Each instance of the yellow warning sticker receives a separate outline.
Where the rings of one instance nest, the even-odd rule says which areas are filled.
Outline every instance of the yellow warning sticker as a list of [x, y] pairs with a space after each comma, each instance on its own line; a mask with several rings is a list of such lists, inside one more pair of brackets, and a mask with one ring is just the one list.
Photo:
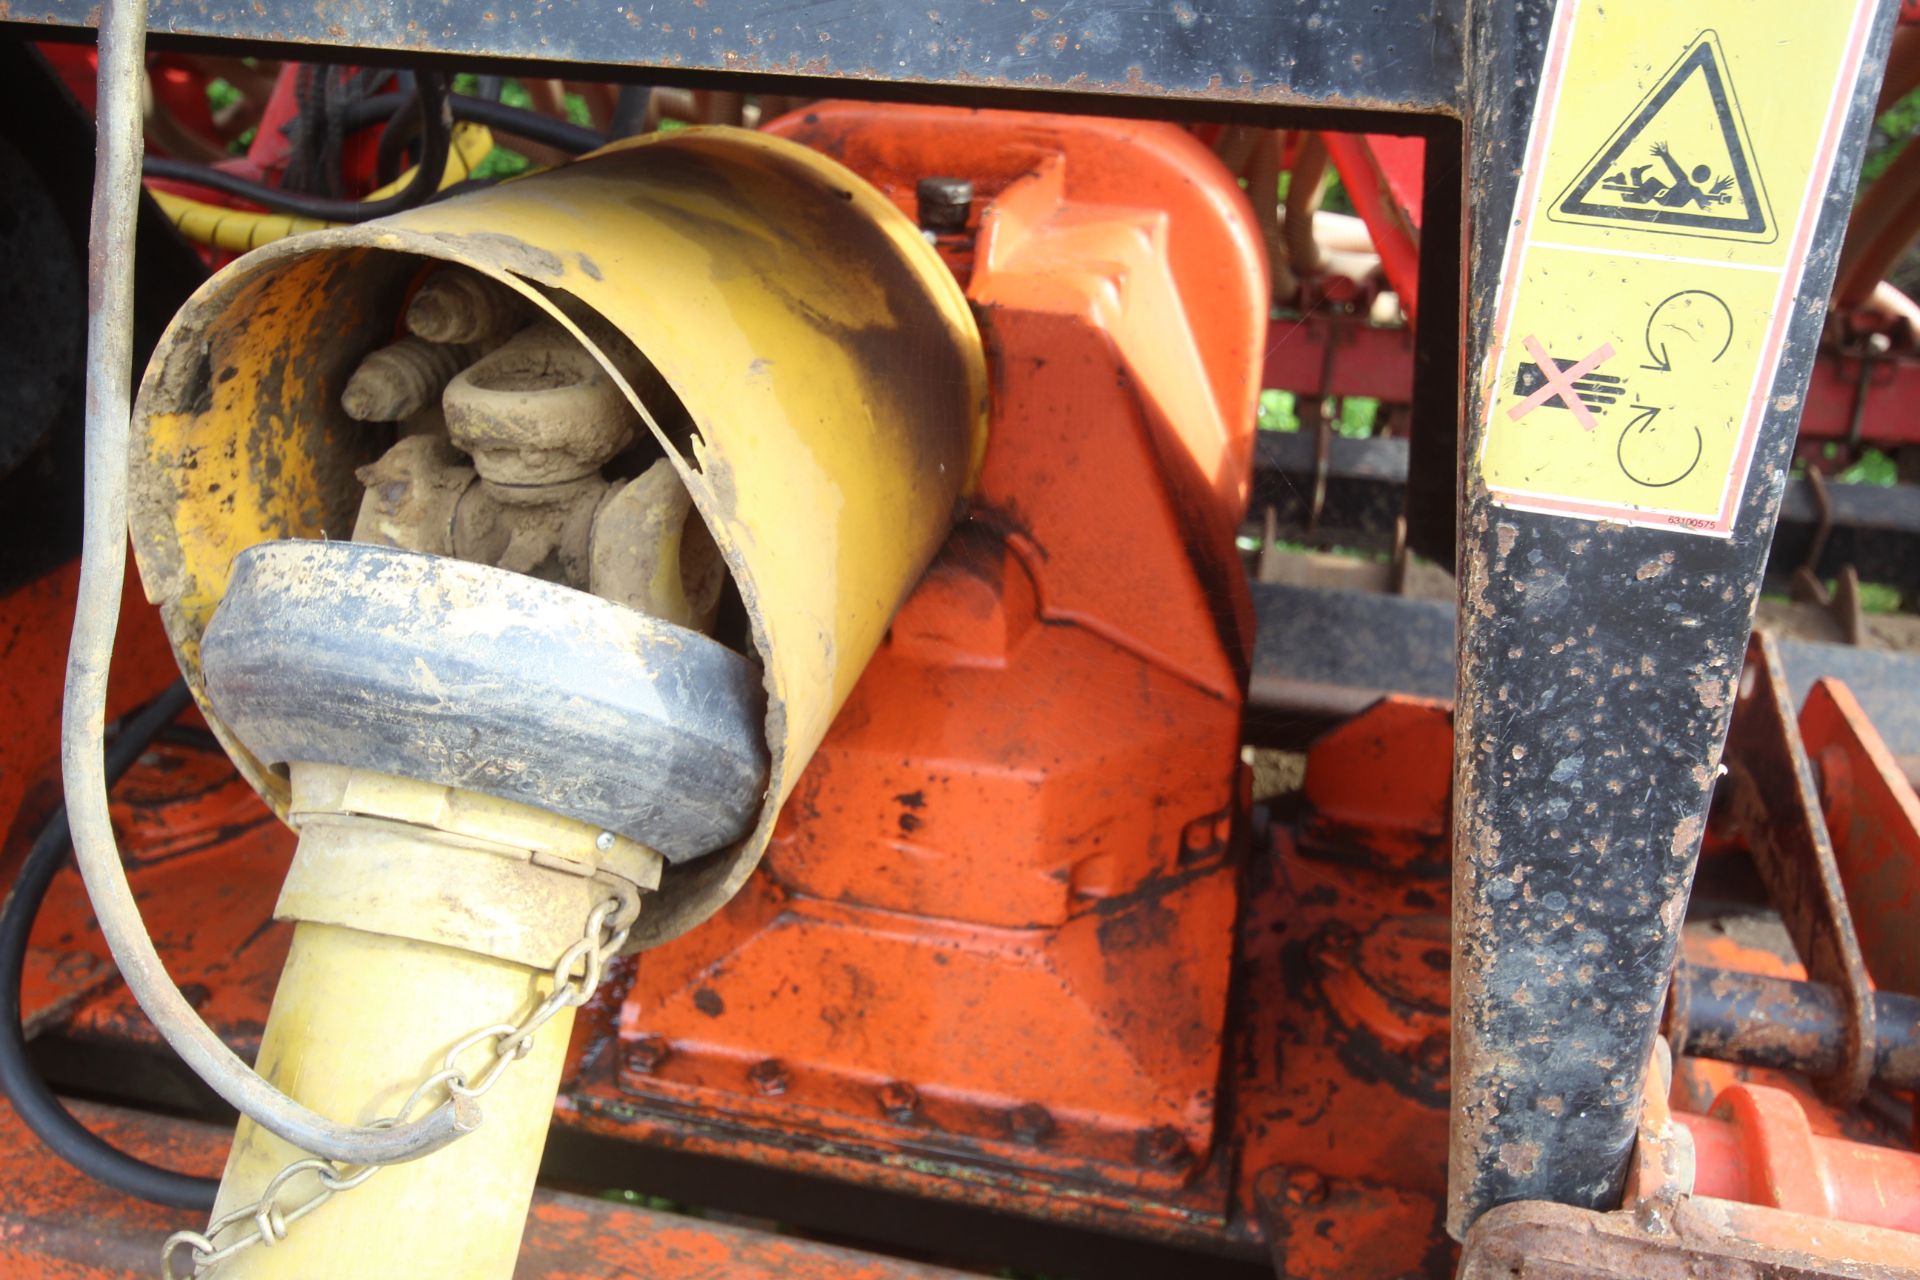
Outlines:
[[1730, 534], [1875, 7], [1834, 0], [1603, 0], [1563, 0], [1556, 11], [1496, 307], [1480, 468], [1495, 501], [1513, 507], [1721, 536]]
[[1606, 226], [1626, 223], [1683, 234], [1771, 241], [1778, 236], [1741, 111], [1730, 87], [1724, 56], [1714, 32], [1704, 30], [1640, 105], [1547, 211], [1553, 221]]

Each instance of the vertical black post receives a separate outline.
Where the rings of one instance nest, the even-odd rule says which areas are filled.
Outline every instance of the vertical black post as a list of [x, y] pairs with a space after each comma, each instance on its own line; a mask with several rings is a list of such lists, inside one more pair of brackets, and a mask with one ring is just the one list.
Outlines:
[[[1466, 207], [1471, 220], [1455, 757], [1453, 1076], [1449, 1230], [1458, 1238], [1491, 1206], [1537, 1198], [1600, 1209], [1618, 1205], [1648, 1066], [1765, 561], [1897, 5], [1804, 5], [1802, 21], [1848, 26], [1859, 81], [1840, 84], [1823, 142], [1831, 173], [1822, 198], [1814, 176], [1793, 190], [1792, 165], [1729, 128], [1727, 150], [1751, 150], [1767, 189], [1668, 179], [1655, 151], [1608, 150], [1661, 108], [1658, 86], [1708, 58], [1724, 83], [1741, 81], [1737, 34], [1649, 29], [1661, 49], [1640, 108], [1557, 76], [1580, 63], [1579, 44], [1555, 46], [1562, 28], [1592, 32], [1636, 5], [1588, 0], [1549, 0], [1471, 0], [1469, 20], [1469, 127]], [[1600, 330], [1538, 319], [1577, 311], [1552, 297], [1511, 313], [1501, 307], [1502, 284], [1591, 301], [1594, 309], [1636, 271], [1669, 271], [1674, 292], [1758, 289], [1765, 267], [1723, 265], [1777, 251], [1784, 307], [1728, 308], [1757, 329], [1788, 314], [1778, 347], [1754, 341], [1744, 381], [1765, 399], [1763, 414], [1744, 390], [1691, 418], [1638, 326], [1608, 331], [1628, 398], [1612, 410], [1525, 396], [1602, 347]], [[1653, 514], [1676, 501], [1632, 451], [1647, 408], [1664, 406], [1664, 427], [1701, 423], [1708, 442], [1749, 422], [1750, 455], [1730, 448], [1720, 465], [1731, 481], [1711, 535]], [[1583, 447], [1604, 440], [1613, 490], [1645, 506], [1623, 515], [1574, 513], [1573, 500], [1606, 506], [1570, 482], [1539, 500], [1524, 492], [1536, 472], [1495, 472], [1487, 442], [1495, 432], [1564, 432], [1578, 418], [1587, 430], [1549, 437]], [[1544, 78], [1570, 127], [1552, 136], [1588, 138], [1529, 194], [1536, 95]], [[1826, 82], [1738, 84], [1757, 100], [1787, 92], [1823, 115], [1844, 61], [1830, 58]], [[1542, 209], [1526, 272], [1510, 271], [1508, 240], [1527, 233], [1533, 207]], [[1517, 367], [1515, 349], [1534, 334], [1549, 363]], [[1608, 241], [1563, 212], [1597, 225], [1614, 216], [1632, 232]], [[1671, 230], [1681, 213], [1714, 235], [1731, 225], [1730, 242]], [[1610, 259], [1605, 245], [1631, 238], [1633, 263]], [[1589, 69], [1631, 42], [1586, 54]], [[1667, 7], [1674, 28], [1692, 17]], [[1707, 330], [1696, 314], [1688, 343]]]
[[1423, 207], [1419, 263], [1420, 319], [1415, 328], [1412, 411], [1404, 501], [1409, 548], [1439, 563], [1453, 563], [1457, 554], [1455, 528], [1459, 507], [1461, 431], [1461, 292], [1467, 240], [1461, 205], [1464, 177], [1463, 131], [1458, 121], [1440, 118], [1424, 132]]

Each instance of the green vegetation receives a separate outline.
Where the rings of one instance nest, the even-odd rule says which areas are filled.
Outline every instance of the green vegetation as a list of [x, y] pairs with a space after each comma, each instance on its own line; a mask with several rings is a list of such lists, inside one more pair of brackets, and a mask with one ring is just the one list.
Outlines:
[[1877, 449], [1870, 448], [1863, 451], [1858, 460], [1835, 475], [1836, 481], [1840, 483], [1888, 487], [1895, 485], [1898, 479], [1897, 464], [1891, 456]]
[[1862, 169], [1861, 190], [1885, 172], [1906, 142], [1920, 131], [1920, 90], [1916, 90], [1888, 109], [1876, 122], [1869, 138], [1867, 152]]
[[[1344, 189], [1338, 172], [1329, 161], [1320, 208], [1330, 212], [1352, 215], [1356, 212], [1349, 195]], [[1278, 177], [1277, 200], [1284, 202], [1289, 191], [1291, 175], [1290, 171], [1282, 171]]]
[[[494, 181], [518, 176], [532, 169], [532, 163], [525, 155], [496, 141], [496, 147], [473, 169], [472, 178], [481, 181]], [[516, 78], [508, 78], [502, 84], [500, 100], [504, 105], [529, 110], [533, 108], [533, 99], [523, 82]], [[584, 127], [592, 127], [591, 111], [583, 97], [575, 93], [566, 93], [564, 100], [566, 115], [571, 123]], [[455, 75], [453, 86], [455, 93], [475, 94], [478, 90], [478, 77], [469, 72]]]
[[[1380, 401], [1369, 396], [1332, 397], [1323, 408], [1332, 415], [1334, 432], [1346, 438], [1363, 438], [1374, 434]], [[1298, 432], [1301, 428], [1295, 393], [1270, 388], [1262, 391], [1258, 402], [1257, 423], [1258, 429], [1285, 432]]]
[[[206, 91], [209, 105], [216, 117], [222, 112], [238, 105], [242, 96], [238, 88], [223, 78], [216, 78], [208, 83]], [[251, 145], [256, 133], [255, 129], [250, 127], [227, 144], [228, 153], [235, 155], [243, 155]]]
[[216, 78], [208, 83], [206, 92], [211, 109], [217, 113], [237, 105], [241, 99], [240, 91], [226, 79]]
[[[1833, 473], [1833, 483], [1889, 487], [1898, 483], [1898, 467], [1894, 458], [1879, 449], [1866, 448], [1852, 464]], [[1860, 586], [1861, 611], [1869, 614], [1899, 612], [1902, 604], [1902, 593], [1898, 588], [1887, 584], [1863, 582]], [[1839, 447], [1829, 443], [1822, 451], [1830, 462], [1839, 456]], [[1805, 461], [1796, 460], [1792, 472], [1797, 479], [1806, 473]], [[1783, 601], [1789, 597], [1778, 593], [1768, 593], [1762, 598]], [[1837, 580], [1829, 580], [1826, 584], [1830, 591], [1836, 588]]]
[[471, 178], [480, 181], [491, 181], [514, 177], [526, 172], [532, 167], [529, 159], [523, 154], [510, 148], [497, 144], [472, 171]]
[[1862, 612], [1868, 614], [1886, 614], [1901, 611], [1902, 593], [1898, 588], [1887, 584], [1863, 582], [1858, 586]]

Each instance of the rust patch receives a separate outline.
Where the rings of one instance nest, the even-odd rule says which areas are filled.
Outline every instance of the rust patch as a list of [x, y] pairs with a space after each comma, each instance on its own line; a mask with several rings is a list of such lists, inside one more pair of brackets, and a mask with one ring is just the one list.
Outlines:
[[1510, 1173], [1518, 1177], [1524, 1177], [1533, 1173], [1537, 1167], [1541, 1153], [1539, 1144], [1529, 1141], [1506, 1143], [1497, 1155], [1498, 1163]]
[[1645, 561], [1639, 566], [1634, 575], [1637, 581], [1647, 581], [1663, 577], [1669, 572], [1675, 557], [1673, 552], [1669, 551]]
[[1724, 680], [1708, 678], [1695, 682], [1694, 687], [1703, 707], [1709, 710], [1717, 710], [1727, 705], [1728, 686]]

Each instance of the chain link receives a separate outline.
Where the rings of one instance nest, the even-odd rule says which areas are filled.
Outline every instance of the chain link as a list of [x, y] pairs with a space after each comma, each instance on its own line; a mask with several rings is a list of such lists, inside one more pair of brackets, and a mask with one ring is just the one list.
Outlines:
[[[404, 1121], [440, 1087], [457, 1103], [475, 1103], [495, 1085], [510, 1064], [531, 1054], [538, 1031], [564, 1009], [583, 1005], [600, 985], [606, 962], [625, 945], [639, 906], [638, 892], [620, 883], [615, 896], [603, 900], [589, 915], [583, 936], [566, 950], [551, 969], [553, 991], [518, 1023], [499, 1023], [480, 1028], [455, 1043], [445, 1054], [439, 1068], [421, 1080], [397, 1112], [368, 1126], [384, 1129]], [[269, 1182], [255, 1202], [219, 1216], [203, 1233], [185, 1229], [170, 1236], [163, 1246], [161, 1273], [165, 1280], [186, 1280], [204, 1275], [218, 1263], [256, 1244], [271, 1247], [287, 1237], [289, 1227], [337, 1195], [362, 1184], [383, 1166], [345, 1166], [310, 1156], [285, 1166]], [[484, 1064], [471, 1075], [458, 1061], [490, 1040], [494, 1043]], [[284, 1206], [280, 1199], [287, 1188], [309, 1173], [314, 1186], [304, 1197]], [[470, 1106], [464, 1132], [471, 1132], [482, 1121], [478, 1106]], [[183, 1273], [174, 1269], [182, 1249], [190, 1252], [191, 1269]], [[245, 1230], [224, 1244], [216, 1244], [221, 1236], [246, 1226]]]

